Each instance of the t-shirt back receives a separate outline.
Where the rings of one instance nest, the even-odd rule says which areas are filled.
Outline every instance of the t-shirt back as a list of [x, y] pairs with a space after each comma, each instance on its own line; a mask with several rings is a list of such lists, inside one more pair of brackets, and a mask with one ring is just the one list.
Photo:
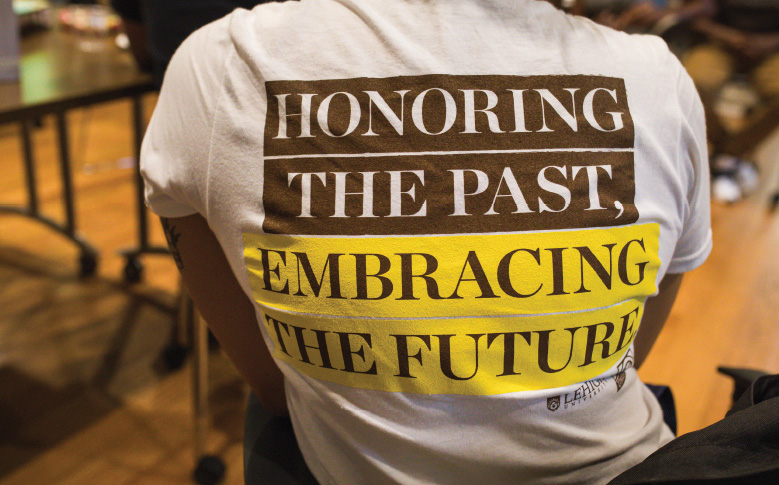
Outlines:
[[287, 380], [287, 397], [296, 434], [309, 467], [322, 483], [456, 483], [605, 482], [671, 439], [657, 404], [632, 369], [632, 346], [645, 304], [664, 274], [685, 272], [701, 264], [711, 249], [703, 111], [690, 79], [659, 38], [622, 34], [561, 13], [542, 1], [516, 2], [456, 2], [302, 1], [241, 10], [193, 34], [174, 57], [143, 146], [142, 161], [149, 206], [164, 217], [201, 213], [207, 218], [244, 290], [256, 304], [258, 323]]

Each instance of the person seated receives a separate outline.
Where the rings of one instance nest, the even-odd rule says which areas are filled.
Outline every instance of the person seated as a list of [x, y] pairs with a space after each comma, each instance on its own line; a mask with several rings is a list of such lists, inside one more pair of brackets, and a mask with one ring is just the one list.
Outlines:
[[542, 1], [464, 0], [458, 1], [304, 0], [242, 9], [190, 35], [172, 59], [142, 148], [141, 165], [149, 207], [165, 220], [165, 232], [191, 296], [219, 342], [269, 412], [289, 415], [300, 450], [314, 478], [321, 483], [605, 483], [673, 439], [657, 400], [637, 374], [667, 318], [684, 274], [703, 263], [712, 249], [704, 111], [691, 79], [663, 41], [653, 36], [632, 36], [565, 13]]

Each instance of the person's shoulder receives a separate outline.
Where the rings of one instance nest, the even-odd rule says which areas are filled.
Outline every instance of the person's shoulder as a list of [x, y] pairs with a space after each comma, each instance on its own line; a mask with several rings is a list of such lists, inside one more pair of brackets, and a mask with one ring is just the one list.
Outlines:
[[239, 32], [245, 29], [251, 29], [272, 34], [282, 33], [293, 29], [300, 24], [321, 17], [333, 9], [332, 2], [288, 0], [284, 1], [267, 1], [258, 4], [250, 10], [240, 8], [235, 10], [229, 15], [230, 21], [229, 25], [232, 31]]
[[164, 75], [161, 91], [172, 102], [180, 108], [184, 106], [200, 115], [207, 116], [213, 110], [223, 82], [226, 62], [233, 48], [230, 32], [230, 14], [196, 30], [186, 38], [174, 53]]
[[185, 72], [203, 79], [207, 79], [220, 69], [231, 48], [230, 19], [231, 15], [224, 17], [199, 28], [190, 34], [175, 51], [166, 70], [165, 78], [163, 82], [167, 82], [170, 78], [179, 73]]
[[594, 54], [601, 55], [605, 53], [609, 55], [608, 61], [619, 61], [625, 67], [631, 66], [646, 69], [662, 69], [670, 64], [675, 64], [677, 59], [670, 51], [665, 41], [660, 37], [656, 35], [622, 32], [597, 23], [585, 17], [565, 15], [571, 37], [570, 42], [587, 47]]
[[187, 50], [204, 54], [226, 49], [230, 43], [230, 32], [234, 14], [242, 10], [238, 9], [232, 13], [207, 24], [197, 29], [188, 36], [179, 48], [179, 50]]
[[190, 36], [188, 41], [196, 49], [208, 49], [212, 51], [224, 51], [234, 48], [257, 46], [282, 40], [306, 31], [306, 22], [312, 24], [313, 20], [307, 20], [316, 18], [321, 7], [317, 1], [311, 2], [287, 0], [283, 2], [269, 1], [259, 3], [251, 9], [237, 8], [226, 16], [201, 28]]

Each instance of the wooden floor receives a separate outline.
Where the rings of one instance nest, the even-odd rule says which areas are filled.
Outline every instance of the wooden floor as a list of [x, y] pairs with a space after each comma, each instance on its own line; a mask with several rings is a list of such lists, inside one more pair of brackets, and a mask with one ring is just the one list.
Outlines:
[[[175, 265], [164, 256], [145, 257], [144, 283], [130, 287], [121, 282], [123, 262], [116, 251], [134, 244], [135, 231], [129, 103], [120, 102], [71, 113], [70, 117], [79, 230], [100, 250], [101, 258], [97, 277], [78, 280], [77, 252], [70, 243], [36, 223], [17, 216], [0, 214], [0, 484], [189, 483], [192, 467], [189, 369], [167, 372], [158, 357], [169, 338], [177, 283]], [[646, 381], [671, 385], [676, 394], [681, 433], [698, 429], [721, 418], [729, 406], [730, 383], [714, 371], [718, 364], [758, 367], [779, 373], [779, 214], [767, 210], [768, 186], [738, 205], [713, 207], [715, 249], [707, 264], [687, 276], [679, 300], [654, 351], [640, 373]], [[228, 466], [227, 483], [241, 483], [242, 471], [240, 442], [245, 391], [228, 362], [217, 353], [212, 360], [210, 389], [214, 424], [209, 437], [209, 451], [222, 455]], [[42, 211], [58, 219], [62, 217], [53, 120], [45, 119], [35, 135]], [[0, 203], [25, 203], [24, 181], [16, 126], [0, 125]], [[777, 132], [755, 155], [763, 163], [764, 185], [779, 187], [779, 136]], [[151, 228], [154, 243], [165, 241], [155, 222]]]

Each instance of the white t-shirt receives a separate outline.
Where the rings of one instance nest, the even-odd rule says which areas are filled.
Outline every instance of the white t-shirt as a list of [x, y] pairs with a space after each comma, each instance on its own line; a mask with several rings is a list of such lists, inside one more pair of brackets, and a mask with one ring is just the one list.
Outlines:
[[692, 82], [659, 38], [623, 34], [562, 13], [542, 1], [462, 1], [312, 0], [265, 5], [233, 14], [194, 33], [173, 57], [143, 146], [142, 165], [150, 208], [163, 217], [203, 214], [219, 240], [239, 282], [257, 305], [258, 323], [287, 380], [287, 400], [299, 445], [313, 474], [323, 483], [602, 483], [636, 463], [672, 438], [656, 402], [632, 369], [632, 342], [646, 301], [666, 272], [683, 273], [703, 263], [711, 248], [704, 114]]

